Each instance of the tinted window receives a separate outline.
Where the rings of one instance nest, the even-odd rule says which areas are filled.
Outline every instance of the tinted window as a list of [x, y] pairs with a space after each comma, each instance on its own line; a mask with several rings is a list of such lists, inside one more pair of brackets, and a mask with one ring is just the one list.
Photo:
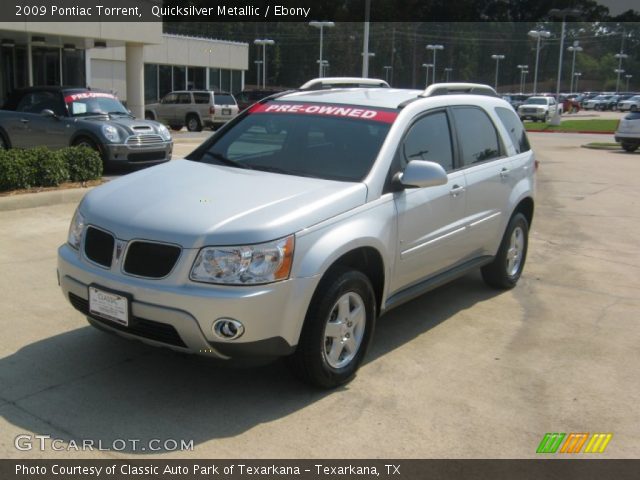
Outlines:
[[521, 153], [530, 150], [530, 147], [523, 124], [518, 117], [516, 113], [511, 110], [506, 108], [499, 107], [495, 109], [501, 121], [508, 132], [513, 143], [517, 153]]
[[455, 122], [459, 143], [461, 147], [462, 161], [463, 166], [466, 166], [500, 157], [500, 150], [498, 136], [495, 128], [491, 120], [485, 112], [478, 108], [472, 107], [454, 107], [453, 109]]
[[177, 95], [173, 93], [166, 95], [161, 101], [162, 104], [173, 104], [177, 103]]
[[623, 118], [626, 120], [636, 120], [640, 119], [640, 112], [633, 112], [628, 114]]
[[18, 104], [16, 108], [17, 111], [29, 113], [40, 113], [45, 109], [51, 110], [58, 115], [63, 115], [58, 94], [52, 92], [48, 92], [35, 92], [24, 95]]
[[191, 98], [189, 93], [179, 93], [177, 96], [177, 103], [182, 104], [190, 104], [191, 102]]
[[453, 170], [453, 159], [451, 137], [447, 116], [445, 112], [437, 112], [421, 118], [414, 123], [410, 128], [402, 144], [399, 152], [400, 158], [400, 166], [403, 171], [408, 162], [412, 160], [426, 160], [438, 163], [447, 171]]
[[210, 98], [210, 94], [207, 92], [194, 92], [193, 94], [194, 102], [197, 104], [209, 104]]
[[215, 94], [214, 97], [214, 104], [217, 105], [237, 105], [233, 96], [228, 94]]

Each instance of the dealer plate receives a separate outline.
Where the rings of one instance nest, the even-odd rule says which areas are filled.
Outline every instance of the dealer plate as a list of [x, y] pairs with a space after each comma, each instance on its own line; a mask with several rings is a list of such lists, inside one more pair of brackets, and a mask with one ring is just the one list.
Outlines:
[[225, 115], [231, 115], [231, 109], [222, 109], [222, 114]]
[[110, 292], [91, 286], [89, 288], [89, 309], [90, 313], [105, 319], [119, 324], [125, 326], [129, 326], [129, 301], [126, 296], [114, 292]]

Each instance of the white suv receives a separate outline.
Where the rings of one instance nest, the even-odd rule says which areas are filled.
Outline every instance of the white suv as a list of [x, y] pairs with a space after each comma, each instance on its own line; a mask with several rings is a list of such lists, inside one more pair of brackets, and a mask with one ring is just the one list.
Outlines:
[[539, 121], [548, 122], [556, 113], [559, 107], [554, 97], [548, 96], [534, 96], [527, 99], [523, 104], [518, 107], [518, 114], [521, 120], [525, 120], [529, 119], [535, 122]]
[[159, 346], [220, 358], [251, 356], [287, 356], [294, 371], [306, 382], [330, 388], [351, 380], [364, 358], [379, 314], [479, 267], [487, 284], [501, 289], [514, 288], [523, 271], [534, 208], [535, 161], [522, 124], [512, 107], [487, 86], [471, 84], [434, 84], [425, 91], [384, 88], [354, 88], [289, 92], [262, 100], [224, 126], [184, 160], [174, 161], [111, 181], [87, 193], [73, 217], [67, 242], [59, 248], [59, 281], [65, 297], [98, 328]]

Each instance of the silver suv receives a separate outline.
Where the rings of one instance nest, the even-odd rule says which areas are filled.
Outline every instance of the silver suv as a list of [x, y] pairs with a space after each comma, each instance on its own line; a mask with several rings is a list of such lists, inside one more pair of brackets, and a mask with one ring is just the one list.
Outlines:
[[472, 84], [435, 84], [425, 91], [376, 88], [289, 92], [265, 99], [240, 114], [187, 157], [109, 182], [87, 193], [72, 219], [67, 242], [59, 248], [58, 275], [64, 296], [98, 328], [158, 346], [225, 359], [246, 356], [286, 356], [295, 373], [308, 383], [331, 388], [350, 380], [364, 359], [378, 315], [479, 266], [488, 285], [506, 290], [515, 286], [523, 271], [534, 208], [535, 161], [522, 124], [510, 104], [498, 98], [490, 87]]
[[145, 119], [156, 120], [168, 125], [175, 130], [179, 130], [185, 125], [189, 131], [201, 131], [204, 127], [217, 128], [235, 117], [239, 111], [237, 103], [232, 94], [224, 92], [216, 92], [206, 90], [180, 91], [171, 92], [163, 97], [159, 103], [145, 105]]

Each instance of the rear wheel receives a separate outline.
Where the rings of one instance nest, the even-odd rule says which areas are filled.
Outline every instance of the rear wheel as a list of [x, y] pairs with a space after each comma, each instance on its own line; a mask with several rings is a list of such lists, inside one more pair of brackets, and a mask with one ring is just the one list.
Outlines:
[[634, 152], [638, 149], [639, 145], [638, 144], [634, 144], [625, 142], [623, 144], [622, 142], [622, 147], [625, 151], [630, 152]]
[[353, 378], [362, 362], [373, 334], [376, 314], [376, 304], [373, 289], [367, 276], [359, 271], [338, 267], [328, 273], [321, 282], [311, 301], [296, 351], [288, 360], [289, 366], [300, 379], [312, 385], [324, 388], [333, 388], [345, 383]]
[[170, 128], [175, 131], [178, 131], [182, 129], [182, 125], [173, 124], [169, 126], [171, 127]]
[[202, 130], [202, 126], [199, 117], [196, 115], [191, 114], [186, 117], [186, 124], [188, 131], [193, 132], [198, 132]]
[[511, 289], [516, 285], [522, 273], [526, 259], [528, 244], [528, 222], [525, 216], [521, 213], [517, 213], [511, 218], [504, 235], [500, 247], [492, 263], [482, 267], [481, 271], [483, 278], [487, 284], [495, 288], [504, 289]]

